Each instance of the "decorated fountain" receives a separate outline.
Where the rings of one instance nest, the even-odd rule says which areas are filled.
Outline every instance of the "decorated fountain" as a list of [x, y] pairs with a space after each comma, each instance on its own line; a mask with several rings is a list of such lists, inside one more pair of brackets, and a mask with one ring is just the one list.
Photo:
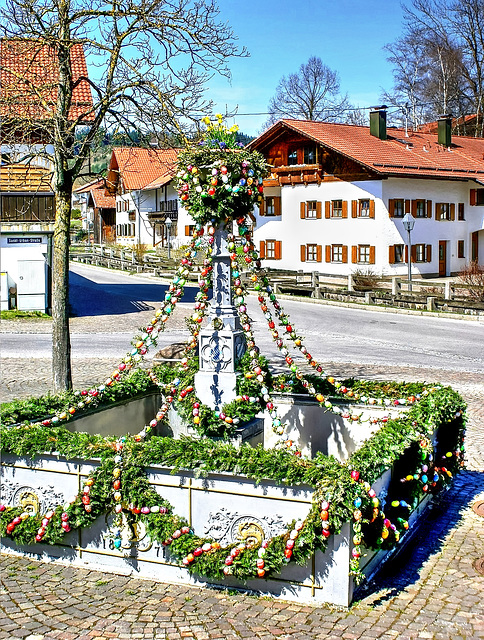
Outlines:
[[[277, 299], [253, 243], [249, 219], [262, 194], [267, 167], [261, 154], [237, 147], [235, 129], [227, 130], [220, 116], [214, 124], [207, 120], [204, 140], [180, 154], [177, 178], [180, 198], [195, 220], [194, 234], [160, 308], [114, 371], [97, 387], [76, 392], [52, 415], [2, 427], [2, 498], [0, 524], [3, 550], [32, 557], [137, 574], [166, 581], [229, 585], [294, 600], [349, 605], [355, 584], [376, 571], [384, 559], [406, 542], [429, 503], [463, 465], [464, 405], [456, 391], [436, 385], [383, 383], [339, 380], [323, 371]], [[97, 419], [94, 410], [107, 409], [114, 389], [121, 389], [136, 376], [146, 377], [145, 393], [160, 400], [155, 416], [134, 433], [127, 423], [122, 436], [100, 436], [93, 428], [80, 432], [76, 425]], [[182, 360], [175, 366], [152, 367], [148, 375], [139, 370], [146, 354], [154, 347], [182, 295], [198, 254], [204, 253], [194, 311], [188, 324], [191, 333]], [[256, 296], [268, 329], [289, 370], [277, 377], [258, 349], [246, 302], [249, 287]]]

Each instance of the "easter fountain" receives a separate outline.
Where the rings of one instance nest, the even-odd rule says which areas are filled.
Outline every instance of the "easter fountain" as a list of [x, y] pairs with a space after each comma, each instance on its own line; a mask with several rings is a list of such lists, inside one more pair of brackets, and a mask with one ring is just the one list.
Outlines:
[[[179, 195], [196, 222], [193, 238], [161, 306], [132, 350], [101, 386], [78, 393], [77, 400], [48, 418], [2, 428], [2, 504], [0, 508], [0, 530], [3, 550], [32, 557], [127, 572], [170, 582], [224, 584], [301, 601], [349, 605], [355, 583], [376, 571], [385, 557], [401, 545], [432, 498], [461, 467], [463, 455], [464, 402], [451, 388], [339, 381], [323, 371], [284, 312], [259, 261], [246, 220], [262, 193], [265, 162], [258, 153], [235, 148], [235, 134], [219, 123], [208, 124], [205, 144], [179, 155]], [[111, 387], [123, 384], [156, 341], [179, 300], [196, 255], [202, 248], [207, 247], [185, 355], [176, 367], [152, 368], [150, 375], [162, 398], [156, 416], [136, 434], [108, 437], [69, 430], [78, 415], [95, 406]], [[245, 269], [273, 338], [289, 369], [288, 375], [275, 377], [258, 350], [245, 302], [247, 288], [241, 269]], [[290, 344], [304, 357], [300, 366], [288, 351]], [[208, 323], [201, 327], [208, 311]]]

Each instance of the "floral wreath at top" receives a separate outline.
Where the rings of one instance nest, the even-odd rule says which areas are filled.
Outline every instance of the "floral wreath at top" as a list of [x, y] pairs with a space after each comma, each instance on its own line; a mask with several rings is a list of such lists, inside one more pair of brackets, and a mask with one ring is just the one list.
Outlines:
[[221, 115], [217, 114], [217, 123], [212, 124], [208, 118], [201, 119], [208, 126], [200, 142], [181, 152], [178, 157], [177, 186], [178, 193], [184, 206], [196, 222], [203, 224], [208, 222], [215, 223], [251, 214], [255, 205], [262, 199], [264, 177], [268, 174], [268, 166], [261, 153], [242, 148], [236, 141], [236, 126], [229, 129], [223, 124]]

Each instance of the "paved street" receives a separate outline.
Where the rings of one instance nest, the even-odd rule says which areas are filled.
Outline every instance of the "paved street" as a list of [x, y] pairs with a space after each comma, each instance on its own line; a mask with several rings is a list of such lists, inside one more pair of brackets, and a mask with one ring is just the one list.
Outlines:
[[[394, 639], [425, 638], [433, 640], [484, 639], [484, 577], [472, 565], [484, 555], [484, 520], [470, 508], [477, 500], [484, 500], [484, 413], [483, 324], [433, 319], [429, 329], [427, 318], [414, 318], [421, 333], [410, 328], [414, 349], [406, 359], [405, 350], [399, 348], [390, 362], [369, 362], [375, 344], [380, 341], [388, 354], [407, 317], [390, 314], [390, 322], [398, 322], [392, 335], [376, 316], [384, 315], [366, 311], [368, 319], [378, 321], [369, 334], [346, 309], [330, 327], [316, 326], [306, 309], [315, 305], [287, 308], [296, 325], [305, 334], [315, 356], [322, 358], [326, 369], [338, 376], [352, 375], [374, 379], [421, 380], [449, 383], [462, 393], [470, 408], [467, 432], [467, 467], [428, 517], [412, 543], [378, 578], [366, 586], [350, 610], [297, 605], [236, 592], [168, 585], [136, 578], [35, 562], [11, 556], [1, 557], [0, 638], [20, 637], [35, 640], [152, 639], [221, 640], [239, 638], [247, 640], [294, 639]], [[49, 387], [50, 357], [11, 357], [2, 355], [3, 392], [25, 396]], [[153, 313], [148, 309], [122, 314], [72, 318], [73, 335], [100, 333], [105, 341], [121, 330], [126, 335], [144, 325]], [[73, 361], [76, 387], [98, 382], [120, 357], [110, 351], [90, 357], [85, 345]], [[3, 338], [18, 327], [26, 341], [32, 333], [50, 335], [47, 323], [29, 321], [6, 328], [2, 322]], [[350, 345], [348, 352], [327, 351], [327, 346], [336, 343], [339, 330], [347, 334]], [[174, 336], [181, 334], [189, 308], [179, 309], [173, 323]], [[470, 337], [464, 337], [462, 325], [471, 327]], [[17, 353], [24, 355], [20, 344]]]

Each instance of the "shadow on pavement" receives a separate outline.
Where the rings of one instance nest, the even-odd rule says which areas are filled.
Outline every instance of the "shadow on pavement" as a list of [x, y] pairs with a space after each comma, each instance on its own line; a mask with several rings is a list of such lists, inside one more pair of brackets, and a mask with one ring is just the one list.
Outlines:
[[370, 601], [373, 606], [392, 599], [407, 587], [417, 582], [420, 578], [420, 571], [429, 558], [441, 550], [449, 532], [457, 526], [461, 520], [463, 512], [470, 507], [478, 495], [484, 491], [484, 473], [475, 471], [462, 471], [457, 477], [449, 490], [438, 498], [421, 523], [418, 529], [408, 543], [401, 547], [399, 551], [386, 563], [378, 574], [367, 583], [363, 583], [355, 593], [353, 605], [383, 590], [382, 595]]
[[[158, 308], [168, 288], [168, 284], [142, 283], [113, 284], [107, 283], [96, 283], [70, 270], [69, 279], [69, 299], [71, 316], [81, 317], [88, 316], [120, 315]], [[193, 303], [199, 287], [193, 286], [187, 286], [181, 302]]]

